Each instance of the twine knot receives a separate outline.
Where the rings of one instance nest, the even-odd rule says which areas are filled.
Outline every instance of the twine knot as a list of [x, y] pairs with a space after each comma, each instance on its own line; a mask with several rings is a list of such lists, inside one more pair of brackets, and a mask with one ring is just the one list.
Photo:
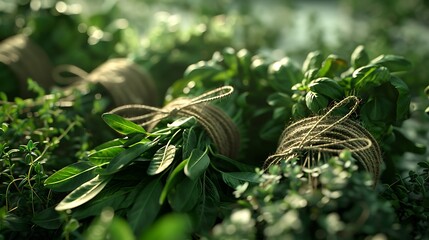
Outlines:
[[239, 148], [239, 133], [237, 127], [229, 116], [223, 111], [216, 106], [205, 104], [225, 97], [231, 94], [234, 89], [230, 86], [223, 86], [205, 93], [194, 98], [179, 98], [174, 100], [162, 108], [158, 108], [140, 104], [129, 104], [118, 107], [110, 111], [110, 113], [118, 114], [136, 123], [146, 127], [149, 132], [162, 120], [170, 117], [183, 116], [187, 117], [191, 116], [196, 118], [196, 119], [206, 131], [220, 153], [229, 157], [233, 157], [237, 155]]

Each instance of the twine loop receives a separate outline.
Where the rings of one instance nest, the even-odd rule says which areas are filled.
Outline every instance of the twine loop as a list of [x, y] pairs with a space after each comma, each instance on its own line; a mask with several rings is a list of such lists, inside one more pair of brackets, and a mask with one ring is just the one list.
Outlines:
[[239, 135], [237, 127], [229, 116], [219, 108], [212, 105], [205, 104], [229, 96], [235, 90], [230, 86], [223, 86], [207, 92], [194, 98], [179, 98], [174, 100], [162, 108], [158, 108], [141, 104], [129, 104], [118, 107], [110, 111], [110, 113], [118, 114], [127, 119], [147, 128], [149, 132], [162, 120], [167, 118], [179, 116], [193, 116], [202, 126], [205, 129], [220, 153], [229, 157], [233, 157], [237, 154], [239, 147]]
[[[119, 106], [132, 103], [142, 103], [150, 105], [157, 105], [158, 96], [155, 83], [149, 74], [137, 65], [125, 58], [114, 58], [107, 61], [89, 73], [78, 67], [73, 65], [60, 65], [54, 68], [52, 72], [53, 77], [56, 82], [62, 85], [70, 85], [66, 91], [73, 91], [73, 89], [77, 89], [83, 92], [88, 92], [88, 82], [98, 84], [105, 88], [111, 96], [115, 106]], [[74, 76], [62, 76], [65, 74], [70, 74]]]
[[[359, 99], [354, 96], [349, 96], [336, 104], [322, 116], [317, 116], [305, 118], [292, 124], [285, 129], [281, 135], [278, 147], [275, 154], [268, 157], [265, 162], [265, 169], [274, 164], [278, 164], [282, 160], [289, 161], [297, 157], [302, 163], [303, 167], [310, 168], [318, 164], [319, 161], [325, 160], [345, 150], [351, 151], [352, 155], [365, 170], [371, 173], [376, 184], [379, 176], [380, 167], [382, 160], [380, 149], [376, 141], [368, 131], [358, 123], [352, 120], [348, 119], [358, 107], [359, 103]], [[332, 112], [345, 105], [350, 102], [354, 103], [348, 113], [343, 116], [332, 116]]]

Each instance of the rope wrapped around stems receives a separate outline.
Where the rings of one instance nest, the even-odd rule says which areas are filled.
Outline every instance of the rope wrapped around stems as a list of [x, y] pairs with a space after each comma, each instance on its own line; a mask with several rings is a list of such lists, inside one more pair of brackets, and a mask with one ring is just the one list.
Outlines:
[[[271, 165], [276, 164], [283, 160], [289, 161], [294, 158], [301, 159], [303, 167], [310, 167], [315, 165], [321, 160], [326, 159], [341, 152], [346, 149], [350, 151], [352, 155], [364, 169], [372, 174], [375, 186], [379, 177], [380, 167], [382, 160], [381, 152], [377, 142], [369, 132], [358, 123], [349, 119], [350, 115], [356, 110], [359, 104], [359, 99], [354, 96], [350, 96], [335, 104], [325, 115], [305, 118], [290, 125], [282, 132], [276, 153], [268, 157], [265, 162], [265, 168], [269, 168]], [[331, 112], [350, 102], [354, 102], [353, 106], [347, 114], [341, 117], [337, 116], [331, 116]]]
[[[229, 86], [224, 86], [202, 94], [194, 98], [179, 98], [174, 100], [162, 108], [158, 108], [145, 105], [137, 104], [126, 105], [118, 107], [109, 112], [121, 115], [127, 119], [146, 127], [149, 132], [163, 119], [176, 116], [187, 117], [191, 116], [196, 118], [199, 123], [207, 132], [219, 152], [223, 155], [230, 157], [234, 157], [238, 154], [240, 137], [238, 129], [230, 117], [223, 111], [217, 107], [206, 103], [223, 98], [229, 95], [233, 92], [233, 87]], [[125, 116], [124, 113], [129, 115], [132, 111], [134, 116]], [[145, 114], [138, 114], [142, 112]]]

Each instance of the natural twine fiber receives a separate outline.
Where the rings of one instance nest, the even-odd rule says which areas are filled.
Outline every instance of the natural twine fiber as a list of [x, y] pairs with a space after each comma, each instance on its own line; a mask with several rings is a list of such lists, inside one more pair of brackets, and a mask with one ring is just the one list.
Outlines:
[[[349, 96], [338, 103], [325, 114], [321, 116], [316, 116], [303, 119], [294, 123], [286, 128], [281, 135], [278, 147], [275, 154], [267, 158], [265, 162], [265, 168], [269, 168], [272, 164], [278, 164], [281, 160], [289, 161], [295, 158], [299, 159], [304, 167], [310, 168], [319, 162], [338, 154], [346, 149], [350, 151], [352, 155], [365, 170], [371, 173], [375, 184], [379, 178], [380, 168], [382, 161], [381, 151], [376, 141], [370, 133], [357, 122], [348, 119], [358, 106], [359, 102], [358, 98], [354, 96]], [[352, 108], [344, 117], [335, 116], [331, 116], [332, 112], [342, 106], [350, 102], [355, 102]]]
[[[147, 127], [150, 132], [162, 119], [179, 116], [183, 117], [191, 116], [195, 117], [200, 124], [207, 132], [219, 152], [223, 155], [230, 157], [235, 157], [239, 149], [239, 132], [235, 124], [229, 116], [217, 107], [206, 103], [228, 96], [233, 92], [233, 88], [229, 86], [225, 86], [205, 93], [195, 98], [179, 98], [169, 103], [161, 109], [149, 106], [136, 104], [126, 105], [112, 109], [111, 113], [119, 114], [130, 120]], [[130, 112], [134, 112], [133, 116], [129, 116]], [[145, 114], [138, 113], [144, 112]]]
[[[114, 106], [119, 106], [136, 103], [151, 105], [157, 105], [158, 100], [158, 96], [155, 83], [148, 73], [146, 72], [137, 65], [125, 58], [116, 58], [114, 59], [110, 59], [95, 69], [89, 74], [83, 70], [73, 65], [61, 65], [56, 67], [53, 72], [54, 78], [57, 82], [68, 85], [68, 84], [72, 84], [68, 89], [80, 89], [84, 92], [88, 82], [101, 84], [111, 96], [114, 102]], [[72, 73], [76, 77], [63, 77], [60, 75], [64, 72]]]
[[[4, 64], [10, 68], [16, 76], [19, 82], [20, 96], [26, 98], [32, 96], [32, 93], [28, 90], [27, 81], [30, 78], [39, 84], [43, 88], [46, 90], [53, 86], [54, 82], [51, 76], [51, 72], [53, 68], [51, 61], [43, 49], [24, 35], [19, 34], [3, 40], [0, 44], [0, 63]], [[6, 81], [10, 79], [3, 79], [0, 81]]]

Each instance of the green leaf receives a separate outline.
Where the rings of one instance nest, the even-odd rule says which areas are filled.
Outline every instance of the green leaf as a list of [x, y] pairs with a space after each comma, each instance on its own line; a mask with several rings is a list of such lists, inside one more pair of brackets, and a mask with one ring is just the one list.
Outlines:
[[144, 141], [146, 142], [141, 142], [136, 144], [129, 148], [123, 151], [113, 158], [107, 166], [106, 169], [100, 174], [106, 175], [113, 174], [117, 172], [134, 160], [139, 156], [152, 147], [157, 144], [157, 141]]
[[311, 69], [320, 68], [321, 65], [323, 61], [323, 57], [320, 51], [314, 51], [309, 53], [303, 63], [302, 68], [302, 72], [304, 72], [304, 73]]
[[223, 179], [226, 184], [235, 189], [237, 187], [245, 182], [258, 183], [259, 181], [259, 176], [257, 173], [253, 172], [222, 172], [221, 174]]
[[171, 123], [170, 123], [166, 125], [170, 128], [184, 127], [188, 125], [193, 125], [197, 122], [196, 121], [195, 117], [191, 116], [192, 117], [186, 117], [180, 118], [176, 120]]
[[205, 151], [200, 151], [202, 150], [195, 148], [191, 153], [190, 158], [189, 156], [189, 161], [186, 165], [184, 171], [186, 175], [190, 178], [194, 180], [196, 179], [206, 170], [210, 163], [210, 159], [207, 153], [208, 150], [207, 147]]
[[92, 153], [88, 156], [88, 160], [94, 164], [99, 165], [103, 165], [109, 162], [116, 156], [121, 152], [125, 150], [123, 147], [119, 146], [115, 146], [111, 147], [105, 148]]
[[411, 62], [404, 58], [404, 57], [393, 55], [381, 55], [376, 58], [372, 60], [371, 60], [370, 64], [375, 64], [380, 65], [385, 67], [391, 72], [401, 72], [410, 70], [412, 66]]
[[197, 204], [200, 199], [202, 192], [202, 185], [200, 179], [194, 180], [185, 177], [179, 182], [176, 185], [170, 192], [168, 195], [168, 200], [170, 205], [175, 211], [180, 212], [186, 212], [191, 210]]
[[362, 89], [367, 89], [370, 87], [376, 87], [381, 85], [386, 82], [388, 82], [391, 76], [390, 72], [389, 71], [386, 67], [380, 66], [374, 66], [370, 65], [372, 66], [365, 66], [358, 69], [354, 71], [352, 76], [353, 78], [353, 82], [355, 83], [355, 87], [360, 90], [363, 91]]
[[176, 149], [175, 145], [165, 145], [156, 151], [151, 161], [147, 171], [148, 175], [155, 175], [160, 173], [170, 166], [173, 161], [175, 157]]
[[179, 175], [183, 170], [185, 166], [188, 162], [188, 159], [184, 160], [169, 174], [169, 175], [166, 181], [166, 183], [162, 191], [159, 201], [159, 202], [161, 206], [164, 202], [170, 189], [175, 185]]
[[53, 207], [45, 209], [44, 210], [33, 215], [32, 222], [41, 227], [46, 229], [50, 229], [54, 230], [59, 228], [62, 224], [61, 218], [58, 212], [54, 210], [55, 209]]
[[126, 135], [134, 133], [146, 133], [146, 132], [143, 127], [140, 126], [131, 121], [124, 118], [118, 115], [110, 113], [104, 113], [102, 116], [103, 120], [113, 129], [119, 133], [122, 134]]
[[96, 176], [96, 171], [100, 167], [89, 162], [78, 162], [73, 164], [72, 164], [61, 169], [53, 174], [44, 181], [44, 186], [55, 191], [62, 192], [70, 191], [78, 187], [89, 180]]
[[56, 211], [61, 211], [74, 208], [79, 206], [89, 201], [97, 195], [107, 184], [110, 180], [110, 178], [102, 177], [98, 174], [97, 176], [77, 188], [66, 196], [55, 208]]
[[157, 221], [153, 225], [148, 231], [144, 232], [140, 239], [141, 240], [163, 240], [186, 239], [192, 239], [191, 235], [192, 227], [191, 219], [185, 214], [171, 213], [162, 217]]
[[117, 217], [115, 217], [112, 222], [108, 230], [109, 235], [109, 239], [114, 240], [133, 240], [135, 239], [134, 234], [132, 230], [127, 221], [121, 218]]
[[331, 54], [324, 60], [318, 73], [319, 78], [320, 77], [333, 77], [347, 69], [348, 65], [347, 61], [333, 54]]
[[133, 233], [130, 227], [125, 220], [116, 216], [111, 208], [106, 208], [101, 211], [99, 216], [93, 220], [93, 221], [89, 226], [84, 233], [84, 239], [99, 240], [111, 239], [112, 240], [134, 240], [135, 238]]
[[82, 219], [87, 217], [96, 216], [100, 214], [104, 208], [109, 207], [115, 210], [127, 208], [131, 205], [129, 201], [125, 201], [129, 194], [133, 190], [130, 187], [116, 186], [109, 185], [109, 187], [105, 188], [90, 201], [76, 209], [72, 211], [72, 216], [77, 219]]
[[282, 92], [291, 93], [292, 86], [301, 81], [303, 77], [301, 70], [288, 58], [285, 58], [273, 63], [269, 66], [268, 73], [271, 78], [269, 82], [274, 89]]
[[192, 127], [190, 128], [184, 129], [182, 136], [183, 140], [182, 155], [182, 159], [188, 159], [193, 149], [195, 149], [197, 145], [197, 139], [194, 128]]
[[123, 146], [123, 145], [126, 141], [127, 140], [119, 139], [113, 139], [113, 140], [106, 142], [95, 147], [94, 150], [96, 150], [96, 151], [111, 147], [118, 147]]
[[409, 89], [407, 85], [404, 81], [394, 75], [390, 80], [390, 82], [397, 91], [398, 95], [396, 103], [396, 121], [400, 122], [405, 120], [409, 118], [409, 110], [411, 101], [411, 97]]
[[369, 62], [369, 57], [366, 51], [365, 50], [364, 46], [360, 45], [353, 51], [353, 52], [351, 56], [351, 63], [354, 69], [367, 65]]
[[134, 232], [138, 235], [140, 235], [142, 231], [148, 228], [153, 222], [158, 214], [160, 208], [159, 199], [163, 187], [159, 179], [157, 179], [152, 181], [143, 188], [136, 198], [133, 206], [128, 210], [127, 216], [129, 223]]

